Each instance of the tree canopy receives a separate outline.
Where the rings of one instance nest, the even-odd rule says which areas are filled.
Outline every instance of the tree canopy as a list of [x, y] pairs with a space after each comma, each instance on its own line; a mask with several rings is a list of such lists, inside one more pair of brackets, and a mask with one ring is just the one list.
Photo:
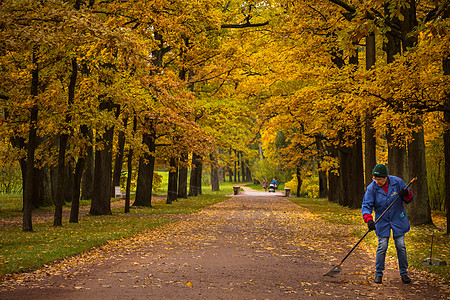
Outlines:
[[[24, 187], [24, 203], [32, 203], [33, 194], [43, 183], [33, 183], [33, 173], [60, 167], [59, 186], [64, 187], [63, 170], [69, 166], [76, 170], [77, 161], [82, 175], [89, 146], [95, 148], [98, 172], [109, 173], [104, 182], [111, 182], [112, 157], [131, 149], [130, 163], [139, 174], [137, 200], [146, 205], [151, 205], [151, 188], [144, 188], [146, 180], [153, 177], [153, 160], [180, 162], [185, 155], [194, 153], [208, 162], [210, 154], [222, 150], [223, 165], [230, 164], [230, 152], [236, 150], [253, 159], [258, 159], [252, 144], [261, 143], [265, 156], [274, 159], [289, 172], [322, 172], [341, 204], [358, 207], [364, 187], [363, 169], [371, 169], [367, 151], [379, 162], [389, 163], [391, 172], [403, 178], [418, 174], [420, 183], [413, 191], [420, 196], [417, 211], [429, 211], [426, 151], [450, 153], [442, 138], [448, 132], [449, 112], [449, 1], [380, 1], [332, 0], [306, 1], [140, 1], [50, 1], [3, 1], [0, 5], [0, 101], [2, 110], [0, 126], [2, 167], [7, 169], [12, 159], [21, 162]], [[429, 214], [419, 215], [413, 221], [418, 224], [430, 222]], [[93, 197], [93, 203], [108, 201], [98, 195]], [[108, 213], [108, 206], [99, 205], [99, 213]], [[123, 147], [116, 145], [122, 131]], [[368, 147], [370, 138], [377, 142], [373, 148]], [[363, 133], [365, 128], [373, 129], [373, 133]], [[374, 36], [376, 43], [368, 42]]]

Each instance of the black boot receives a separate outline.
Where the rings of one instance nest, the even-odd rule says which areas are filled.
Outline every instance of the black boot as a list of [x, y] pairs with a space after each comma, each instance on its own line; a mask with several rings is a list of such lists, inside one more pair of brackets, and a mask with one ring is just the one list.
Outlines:
[[402, 282], [406, 284], [407, 284], [411, 283], [411, 279], [407, 276], [409, 275], [401, 275]]

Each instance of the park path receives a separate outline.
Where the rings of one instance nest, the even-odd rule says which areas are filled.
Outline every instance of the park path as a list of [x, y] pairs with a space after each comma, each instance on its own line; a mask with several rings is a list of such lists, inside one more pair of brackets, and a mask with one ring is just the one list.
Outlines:
[[154, 299], [333, 299], [448, 299], [450, 294], [435, 283], [425, 274], [410, 272], [414, 283], [406, 286], [400, 282], [395, 262], [388, 260], [383, 286], [372, 283], [374, 254], [362, 249], [355, 251], [342, 267], [343, 271], [334, 277], [322, 276], [339, 261], [357, 240], [352, 235], [352, 227], [331, 225], [319, 219], [306, 210], [292, 203], [280, 193], [255, 192], [244, 187], [244, 191], [226, 201], [207, 208], [180, 221], [138, 235], [133, 238], [114, 242], [86, 253], [29, 273], [14, 275], [0, 283], [0, 299]]

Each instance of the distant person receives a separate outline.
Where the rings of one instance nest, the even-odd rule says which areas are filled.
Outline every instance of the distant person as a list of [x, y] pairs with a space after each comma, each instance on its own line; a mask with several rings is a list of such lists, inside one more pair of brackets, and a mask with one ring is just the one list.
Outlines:
[[262, 187], [264, 191], [267, 191], [268, 186], [268, 182], [266, 178], [264, 178], [262, 182]]
[[274, 185], [275, 190], [277, 187], [277, 181], [274, 177], [271, 183]]
[[[385, 261], [386, 253], [391, 232], [392, 231], [396, 249], [401, 279], [403, 283], [408, 284], [412, 281], [408, 276], [407, 270], [408, 266], [405, 242], [405, 235], [410, 229], [409, 221], [403, 203], [409, 204], [413, 199], [413, 195], [411, 190], [407, 189], [404, 181], [397, 176], [388, 175], [388, 170], [386, 166], [382, 164], [377, 164], [372, 171], [373, 178], [373, 182], [368, 185], [364, 196], [361, 210], [364, 222], [366, 222], [369, 230], [375, 230], [378, 240], [375, 264], [376, 269], [374, 282], [378, 284], [382, 283], [383, 272], [385, 269]], [[375, 224], [372, 213], [374, 210], [376, 220], [398, 196], [400, 196], [402, 201], [397, 201], [383, 217]]]
[[275, 190], [277, 187], [277, 182], [275, 178], [273, 178], [273, 179], [269, 185], [269, 192], [275, 192]]

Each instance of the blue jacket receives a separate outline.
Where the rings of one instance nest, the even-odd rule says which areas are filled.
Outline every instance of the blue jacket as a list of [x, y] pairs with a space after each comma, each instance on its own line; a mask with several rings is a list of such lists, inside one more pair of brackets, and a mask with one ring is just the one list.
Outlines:
[[[403, 180], [395, 176], [388, 176], [389, 180], [388, 193], [386, 194], [382, 187], [378, 186], [375, 181], [368, 185], [363, 201], [362, 208], [362, 215], [371, 214], [374, 209], [375, 213], [375, 221], [397, 197], [400, 190], [407, 187]], [[392, 230], [394, 236], [402, 236], [410, 230], [410, 225], [402, 199], [400, 197], [390, 209], [377, 223], [375, 232], [378, 237], [390, 237], [390, 231]]]

